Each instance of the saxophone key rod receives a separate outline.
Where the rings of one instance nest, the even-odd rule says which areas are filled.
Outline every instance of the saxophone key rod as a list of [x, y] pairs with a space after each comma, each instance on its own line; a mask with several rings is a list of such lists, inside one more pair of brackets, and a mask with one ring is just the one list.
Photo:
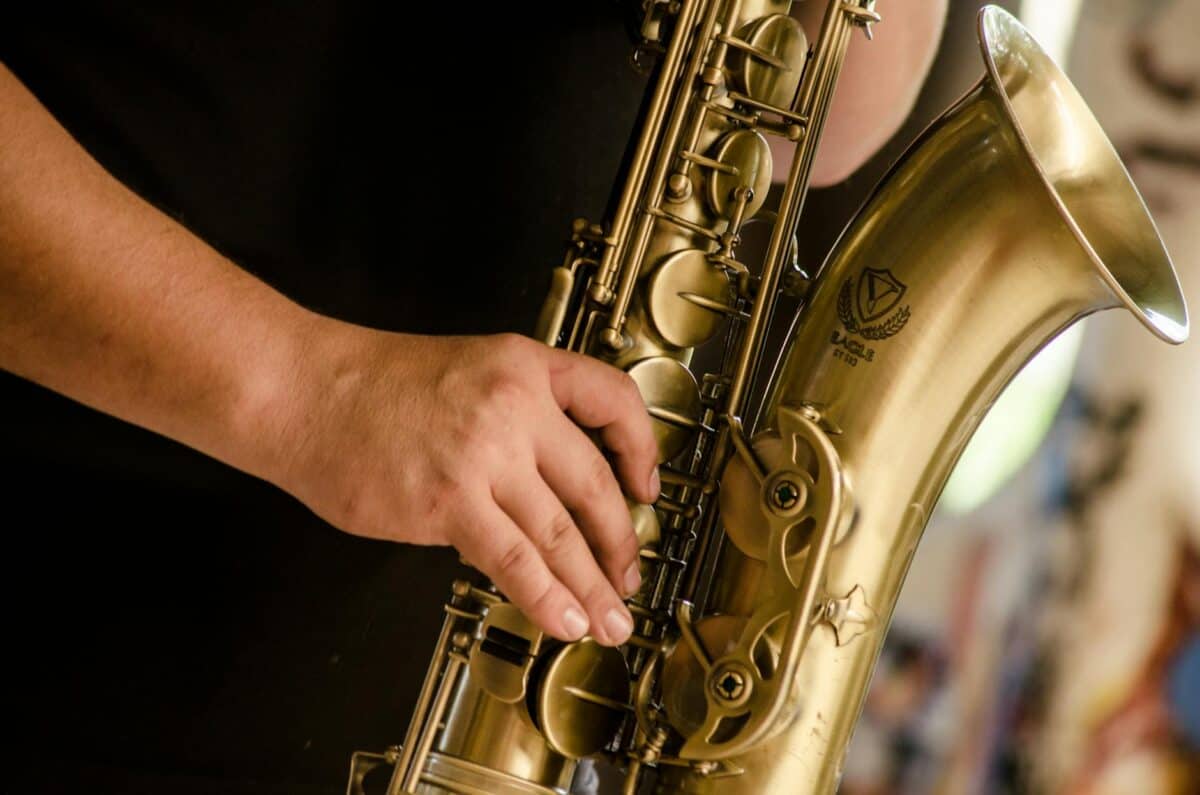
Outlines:
[[701, 0], [683, 0], [665, 59], [661, 66], [646, 122], [642, 130], [632, 162], [631, 174], [625, 183], [609, 232], [609, 243], [605, 247], [600, 267], [592, 284], [592, 299], [603, 305], [611, 303], [611, 283], [616, 275], [625, 242], [652, 153], [659, 143], [661, 129], [675, 85], [675, 80], [688, 43]]
[[[833, 89], [841, 70], [852, 29], [851, 16], [857, 4], [846, 1], [831, 3], [827, 8], [813, 59], [809, 64], [800, 88], [799, 113], [809, 120], [798, 142], [764, 260], [760, 286], [742, 342], [742, 351], [730, 387], [726, 411], [732, 416], [740, 416], [746, 392], [756, 373], [763, 350], [762, 339], [774, 311], [782, 273], [788, 257], [791, 233], [796, 226], [807, 195], [812, 167], [832, 98]], [[867, 7], [873, 4], [873, 0], [858, 0]]]
[[437, 692], [429, 717], [424, 723], [416, 744], [415, 752], [411, 755], [407, 769], [398, 764], [386, 795], [401, 795], [405, 793], [415, 793], [418, 785], [437, 730], [440, 725], [454, 687], [467, 660], [463, 653], [470, 644], [470, 636], [465, 633], [455, 633], [451, 640], [455, 649], [449, 653], [445, 671], [438, 685]]
[[[708, 110], [717, 87], [725, 83], [724, 73], [721, 68], [724, 63], [727, 44], [721, 40], [721, 35], [713, 37], [713, 26], [707, 20], [700, 37], [703, 42], [714, 41], [713, 47], [706, 54], [699, 50], [699, 55], [709, 60], [697, 74], [702, 84], [698, 99], [698, 106], [683, 137], [680, 149], [681, 162], [667, 182], [670, 198], [683, 199], [691, 189], [691, 182], [687, 179], [692, 164], [684, 154], [696, 149]], [[740, 0], [734, 0], [727, 9], [721, 25], [723, 30], [727, 30], [736, 22], [736, 15], [740, 9]], [[715, 20], [719, 4], [714, 2], [709, 11], [709, 20]]]
[[[434, 687], [443, 670], [443, 662], [446, 658], [450, 638], [455, 620], [455, 613], [462, 613], [460, 609], [449, 604], [445, 606], [446, 613], [427, 673], [414, 710], [414, 715], [423, 716], [428, 714], [433, 696]], [[411, 720], [401, 747], [400, 755], [395, 764], [395, 770], [400, 771], [408, 769], [412, 762], [417, 741], [423, 720]], [[462, 596], [463, 587], [468, 585], [460, 580], [453, 583], [453, 593], [457, 596]]]
[[[654, 170], [644, 193], [647, 204], [632, 235], [631, 249], [621, 252], [619, 285], [615, 294], [607, 324], [601, 332], [601, 341], [611, 349], [620, 351], [624, 346], [624, 336], [621, 331], [637, 279], [641, 274], [641, 267], [654, 225], [654, 214], [660, 211], [659, 205], [664, 195], [669, 171], [677, 156], [683, 125], [692, 109], [690, 103], [681, 101], [675, 105], [658, 151]], [[691, 84], [701, 71], [707, 46], [712, 38], [720, 3], [712, 2], [702, 28], [698, 33], [699, 46], [694, 47], [688, 70], [680, 78], [680, 94], [686, 96], [694, 90]], [[711, 230], [690, 226], [682, 219], [671, 215], [672, 220], [700, 234], [713, 234]], [[741, 0], [730, 0], [726, 19], [734, 19]], [[713, 86], [706, 86], [705, 91], [710, 93]], [[694, 144], [684, 148], [690, 150], [694, 148]]]

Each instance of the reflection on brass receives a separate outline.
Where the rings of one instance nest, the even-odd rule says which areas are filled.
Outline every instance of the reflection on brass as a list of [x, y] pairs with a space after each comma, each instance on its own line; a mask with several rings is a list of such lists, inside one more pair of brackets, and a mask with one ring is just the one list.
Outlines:
[[627, 370], [637, 384], [653, 419], [654, 433], [660, 449], [660, 460], [668, 461], [676, 457], [694, 437], [699, 426], [700, 410], [700, 394], [695, 378], [687, 368], [675, 359], [664, 357], [642, 359]]
[[[622, 650], [547, 641], [484, 581], [457, 584], [405, 744], [382, 755], [356, 754], [348, 792], [357, 794], [366, 769], [394, 766], [388, 793], [566, 793], [577, 756], [602, 752], [626, 771], [625, 794], [768, 795], [831, 793], [912, 553], [953, 464], [999, 391], [1037, 350], [1077, 319], [1104, 308], [1125, 308], [1160, 339], [1177, 344], [1188, 336], [1188, 317], [1173, 269], [1145, 207], [1100, 128], [1066, 78], [1008, 13], [989, 6], [979, 17], [986, 73], [980, 83], [925, 131], [880, 183], [805, 289], [805, 303], [783, 351], [766, 351], [767, 329], [779, 292], [794, 289], [794, 230], [803, 206], [813, 159], [849, 38], [880, 21], [871, 0], [830, 0], [812, 49], [786, 16], [790, 3], [779, 0], [685, 0], [646, 3], [640, 52], [661, 54], [611, 216], [601, 225], [578, 221], [538, 330], [546, 342], [600, 358], [628, 371], [643, 394], [659, 440], [663, 494], [655, 506], [630, 506], [640, 545], [643, 586], [629, 601], [638, 632]], [[782, 137], [796, 149], [776, 206], [763, 204], [772, 165], [762, 137]], [[739, 248], [743, 227], [753, 221], [771, 229], [764, 255], [751, 262]], [[779, 361], [766, 390], [755, 394], [761, 361]], [[711, 365], [691, 371], [697, 346]]]
[[[813, 616], [822, 599], [822, 581], [851, 498], [840, 457], [829, 436], [821, 429], [816, 411], [781, 406], [774, 416], [785, 452], [780, 469], [765, 472], [763, 500], [768, 531], [764, 574], [757, 584], [759, 591], [753, 609], [733, 648], [714, 662], [706, 694], [707, 708], [704, 726], [687, 736], [680, 754], [682, 758], [713, 761], [735, 757], [757, 745], [778, 728], [794, 685], [794, 679], [814, 625]], [[802, 498], [784, 507], [773, 505], [773, 496], [784, 483], [804, 487]], [[743, 681], [739, 698], [726, 694], [724, 676], [731, 671]], [[763, 655], [764, 646], [772, 639], [779, 644], [778, 655]]]
[[732, 284], [724, 272], [710, 265], [706, 251], [698, 249], [686, 249], [669, 256], [647, 282], [647, 308], [657, 331], [664, 341], [678, 348], [691, 348], [707, 342], [720, 331], [726, 320], [726, 310], [735, 310], [735, 297]]
[[[745, 555], [757, 560], [766, 560], [770, 529], [766, 511], [770, 509], [762, 500], [764, 484], [754, 475], [741, 457], [734, 457], [730, 462], [723, 475], [719, 497], [719, 503], [723, 526], [727, 538]], [[782, 439], [775, 435], [764, 435], [753, 442], [753, 448], [758, 459], [773, 471], [780, 469], [784, 465], [786, 452]]]
[[575, 282], [571, 271], [563, 267], [558, 267], [552, 272], [551, 287], [541, 310], [534, 335], [535, 338], [549, 345], [554, 345], [569, 307], [570, 295]]
[[541, 677], [538, 695], [537, 724], [547, 742], [557, 752], [574, 760], [600, 751], [616, 734], [632, 707], [629, 702], [632, 686], [625, 658], [619, 650], [601, 646], [590, 639], [567, 645], [553, 655]]
[[732, 647], [746, 625], [746, 619], [740, 616], [714, 615], [703, 619], [695, 625], [694, 631], [702, 650], [702, 656], [697, 655], [692, 644], [678, 643], [666, 660], [661, 678], [663, 708], [675, 729], [683, 734], [693, 733], [703, 724], [705, 700], [703, 690], [709, 675], [713, 655], [724, 656]]
[[[767, 104], [790, 108], [798, 88], [808, 45], [803, 29], [795, 19], [785, 14], [773, 14], [756, 20], [748, 26], [742, 37], [753, 48], [739, 58], [740, 68], [734, 68], [740, 86], [749, 97]], [[771, 55], [787, 66], [782, 68], [762, 56], [763, 52]]]
[[877, 614], [866, 601], [862, 586], [856, 585], [850, 592], [840, 599], [831, 598], [822, 606], [817, 619], [827, 623], [833, 628], [838, 646], [844, 646], [871, 629], [877, 620]]
[[710, 210], [718, 217], [728, 218], [732, 216], [739, 188], [748, 188], [750, 192], [745, 207], [739, 210], [744, 218], [754, 217], [764, 205], [771, 182], [772, 170], [771, 150], [765, 138], [759, 133], [748, 130], [737, 130], [724, 136], [718, 143], [713, 153], [713, 161], [726, 167], [714, 169], [708, 184], [708, 202]]
[[639, 556], [639, 570], [643, 581], [642, 590], [646, 589], [651, 583], [651, 577], [654, 567], [654, 561], [657, 556], [656, 550], [661, 540], [661, 526], [656, 512], [652, 506], [639, 504], [627, 498], [633, 527], [641, 552]]
[[490, 694], [501, 701], [515, 703], [525, 698], [529, 672], [538, 655], [543, 637], [540, 631], [511, 603], [499, 603], [489, 608], [480, 625], [480, 642], [472, 646], [468, 655], [470, 675]]

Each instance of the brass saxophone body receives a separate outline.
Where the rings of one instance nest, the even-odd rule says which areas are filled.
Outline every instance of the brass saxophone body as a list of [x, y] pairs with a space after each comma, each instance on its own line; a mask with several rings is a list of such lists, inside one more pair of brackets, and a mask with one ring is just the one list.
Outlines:
[[[871, 0], [831, 0], [813, 47], [779, 0], [684, 0], [645, 3], [645, 47], [660, 49], [658, 73], [613, 216], [600, 226], [579, 221], [539, 323], [538, 336], [549, 343], [600, 357], [631, 373], [643, 392], [660, 443], [663, 495], [655, 506], [630, 506], [640, 541], [644, 586], [629, 602], [636, 633], [623, 649], [606, 649], [589, 640], [565, 645], [544, 636], [486, 582], [455, 582], [441, 636], [404, 743], [383, 754], [355, 754], [348, 793], [364, 792], [376, 776], [388, 792], [548, 795], [568, 792], [579, 758], [606, 756], [625, 772], [624, 793], [759, 795], [832, 792], [909, 562], [952, 466], [998, 393], [1035, 352], [1077, 319], [1101, 309], [1124, 306], [1158, 337], [1177, 344], [1188, 336], [1187, 313], [1171, 263], [1142, 201], [1105, 136], [1065, 77], [1010, 15], [986, 7], [978, 22], [986, 73], [978, 85], [931, 126], [881, 181], [813, 279], [797, 269], [794, 235], [821, 130], [850, 35], [879, 21]], [[757, 397], [768, 325], [782, 291], [804, 296], [789, 339]], [[765, 206], [773, 166], [766, 135], [792, 141], [796, 153], [776, 207]], [[738, 246], [748, 223], [769, 224], [765, 254], [751, 263]], [[697, 377], [690, 366], [698, 350], [713, 368]]]

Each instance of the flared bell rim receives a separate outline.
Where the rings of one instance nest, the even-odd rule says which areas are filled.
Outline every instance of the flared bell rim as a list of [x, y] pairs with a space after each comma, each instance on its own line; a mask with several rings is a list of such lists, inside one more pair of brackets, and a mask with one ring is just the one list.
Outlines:
[[[1003, 103], [1015, 133], [1064, 220], [1117, 298], [1156, 336], [1174, 345], [1189, 338], [1189, 315], [1175, 269], [1148, 208], [1103, 129], [1087, 107], [1069, 79], [1016, 18], [1001, 7], [987, 5], [978, 14], [978, 36], [990, 84]], [[1064, 141], [1080, 140], [1091, 160], [1085, 177], [1103, 180], [1105, 211], [1094, 216], [1082, 190], [1066, 191], [1070, 179], [1091, 184], [1063, 161]], [[1040, 140], [1037, 131], [1046, 125], [1045, 104], [1036, 105], [1042, 114], [1033, 113], [1034, 106], [1020, 108], [1016, 93], [1027, 90], [1031, 81], [1041, 81], [1034, 87], [1053, 93], [1061, 100], [1059, 122], [1066, 122], [1074, 138], [1057, 129]], [[1112, 225], [1103, 223], [1113, 201], [1120, 204], [1122, 226], [1129, 234], [1113, 234]], [[1022, 67], [1006, 73], [1005, 65], [1018, 58]]]

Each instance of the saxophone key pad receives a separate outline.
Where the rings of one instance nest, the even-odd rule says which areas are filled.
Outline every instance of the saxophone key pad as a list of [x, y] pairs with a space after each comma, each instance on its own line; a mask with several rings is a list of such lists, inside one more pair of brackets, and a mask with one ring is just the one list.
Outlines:
[[639, 361], [626, 370], [636, 383], [653, 421], [653, 431], [659, 446], [659, 463], [670, 461], [683, 452], [700, 428], [699, 418], [702, 408], [699, 388], [692, 372], [681, 361], [665, 356], [654, 356]]
[[799, 86], [808, 52], [807, 38], [799, 22], [787, 14], [773, 14], [756, 19], [740, 32], [740, 38], [750, 46], [745, 51], [737, 53], [735, 75], [738, 83], [748, 96], [757, 101], [785, 109], [791, 109]]
[[712, 159], [726, 167], [722, 170], [714, 170], [708, 181], [708, 203], [711, 210], [719, 217], [729, 217], [732, 213], [736, 191], [745, 188], [750, 189], [751, 195], [743, 212], [744, 218], [751, 218], [761, 210], [768, 196], [773, 172], [773, 162], [769, 144], [763, 135], [753, 130], [735, 130], [722, 137], [711, 154]]
[[554, 750], [570, 758], [580, 758], [599, 752], [616, 734], [628, 713], [632, 689], [627, 664], [619, 649], [602, 646], [589, 638], [565, 646], [554, 654], [540, 678], [535, 719], [542, 734]]
[[686, 348], [696, 347], [710, 340], [724, 327], [727, 311], [732, 311], [734, 296], [733, 286], [724, 271], [711, 265], [705, 252], [698, 249], [686, 249], [669, 255], [651, 278], [647, 287], [647, 309], [655, 328], [664, 341], [675, 347]]

